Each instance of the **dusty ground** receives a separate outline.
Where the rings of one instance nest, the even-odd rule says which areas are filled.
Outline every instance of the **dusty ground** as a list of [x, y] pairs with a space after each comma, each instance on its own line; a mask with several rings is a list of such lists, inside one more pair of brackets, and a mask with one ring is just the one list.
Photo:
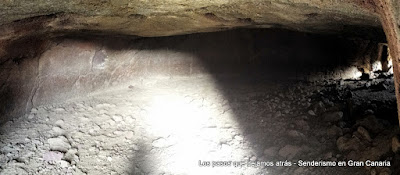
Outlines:
[[[204, 76], [188, 78], [156, 78], [79, 97], [61, 104], [56, 104], [34, 108], [29, 115], [12, 120], [1, 126], [0, 145], [0, 174], [363, 174], [396, 173], [395, 166], [399, 157], [393, 153], [391, 143], [392, 137], [397, 133], [395, 101], [391, 77], [365, 81], [341, 81], [319, 82], [280, 81], [243, 78], [215, 78]], [[391, 167], [302, 167], [296, 164], [300, 160], [346, 161], [351, 160], [391, 160]], [[213, 161], [226, 161], [223, 167], [213, 167]], [[385, 119], [378, 118], [385, 115]], [[394, 117], [394, 122], [389, 120]]]

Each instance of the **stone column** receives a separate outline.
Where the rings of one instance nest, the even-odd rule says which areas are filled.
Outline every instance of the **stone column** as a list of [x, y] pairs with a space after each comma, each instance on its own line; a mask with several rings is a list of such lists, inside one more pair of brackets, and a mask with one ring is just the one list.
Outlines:
[[390, 51], [390, 56], [391, 54], [393, 64], [394, 80], [396, 93], [397, 103], [397, 109], [398, 113], [399, 121], [400, 122], [400, 83], [400, 30], [398, 22], [399, 20], [399, 9], [400, 11], [399, 4], [399, 0], [373, 0], [374, 5], [374, 9], [379, 15], [387, 40]]

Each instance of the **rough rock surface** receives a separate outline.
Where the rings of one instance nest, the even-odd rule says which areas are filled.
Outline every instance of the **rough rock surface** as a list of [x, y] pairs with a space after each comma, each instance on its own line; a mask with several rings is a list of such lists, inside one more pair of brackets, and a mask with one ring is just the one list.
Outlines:
[[[360, 74], [359, 69], [369, 70], [370, 65], [377, 57], [376, 51], [379, 40], [351, 39], [346, 39], [332, 35], [318, 35], [282, 30], [243, 29], [231, 31], [156, 38], [144, 38], [138, 39], [132, 38], [87, 36], [61, 37], [50, 40], [35, 37], [27, 38], [10, 43], [6, 48], [7, 52], [0, 56], [0, 122], [7, 117], [22, 115], [29, 111], [31, 107], [62, 101], [69, 98], [130, 81], [135, 81], [139, 83], [148, 77], [157, 76], [169, 77], [182, 76], [195, 76], [209, 74], [219, 75], [232, 74], [265, 75], [275, 79], [282, 78], [317, 80], [324, 78], [341, 79], [350, 79]], [[313, 112], [319, 115], [321, 106], [314, 105]], [[281, 116], [285, 111], [275, 113]]]
[[65, 1], [61, 0], [46, 1], [40, 0], [0, 1], [0, 23], [2, 30], [0, 38], [9, 38], [28, 33], [37, 33], [53, 31], [92, 31], [96, 31], [144, 36], [165, 36], [199, 32], [223, 30], [235, 27], [246, 27], [261, 28], [282, 27], [305, 31], [330, 32], [337, 32], [348, 29], [349, 26], [359, 26], [359, 32], [367, 27], [379, 27], [380, 25], [377, 15], [364, 6], [364, 1], [354, 0], [257, 0], [250, 1], [236, 0], [195, 1], [181, 0], [164, 0], [148, 1], [136, 0], [132, 1], [126, 0], [88, 0], [84, 1], [78, 0]]

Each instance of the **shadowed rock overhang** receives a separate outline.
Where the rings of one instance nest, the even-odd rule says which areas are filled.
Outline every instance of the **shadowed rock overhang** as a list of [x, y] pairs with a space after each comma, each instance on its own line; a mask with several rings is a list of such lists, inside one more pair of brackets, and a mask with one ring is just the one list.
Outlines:
[[68, 1], [60, 0], [45, 1], [41, 0], [6, 0], [0, 2], [0, 40], [9, 39], [30, 34], [57, 32], [101, 32], [143, 36], [165, 36], [224, 30], [240, 27], [261, 28], [284, 28], [301, 31], [322, 33], [342, 32], [366, 35], [373, 35], [375, 28], [380, 28], [380, 23], [378, 15], [368, 7], [369, 1], [359, 0], [253, 0], [249, 1], [239, 0], [216, 0], [212, 1], [206, 0], [195, 1], [183, 0], [154, 0], [150, 1], [136, 0], [72, 0]]

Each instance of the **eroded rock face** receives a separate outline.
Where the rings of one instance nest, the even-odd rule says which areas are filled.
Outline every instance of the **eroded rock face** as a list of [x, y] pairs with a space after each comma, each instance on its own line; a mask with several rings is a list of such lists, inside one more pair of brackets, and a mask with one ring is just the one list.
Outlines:
[[[132, 38], [88, 36], [60, 37], [47, 40], [36, 38], [25, 39], [10, 45], [1, 59], [0, 72], [0, 117], [0, 122], [11, 116], [22, 115], [32, 107], [59, 102], [90, 93], [103, 88], [125, 84], [129, 82], [142, 83], [143, 79], [154, 77], [172, 78], [181, 76], [228, 75], [247, 74], [251, 76], [263, 76], [274, 79], [320, 80], [324, 78], [331, 79], [344, 79], [351, 78], [356, 74], [348, 69], [359, 72], [357, 68], [371, 67], [358, 62], [372, 62], [370, 57], [358, 56], [368, 50], [359, 42], [366, 42], [377, 45], [379, 41], [369, 41], [345, 39], [331, 35], [315, 35], [283, 30], [244, 30], [154, 38]], [[320, 110], [314, 110], [318, 114]]]
[[198, 1], [178, 0], [156, 0], [152, 1], [134, 0], [72, 0], [68, 1], [60, 0], [47, 1], [41, 0], [7, 0], [0, 2], [0, 20], [1, 30], [0, 39], [9, 38], [13, 36], [52, 31], [98, 31], [143, 36], [165, 36], [200, 32], [224, 30], [236, 27], [246, 27], [261, 28], [282, 27], [296, 30], [320, 32], [336, 32], [346, 30], [353, 31], [348, 26], [364, 26], [357, 28], [357, 33], [369, 27], [380, 27], [379, 18], [361, 2], [357, 0], [258, 0], [251, 1], [235, 0], [217, 0], [213, 1], [203, 0]]

